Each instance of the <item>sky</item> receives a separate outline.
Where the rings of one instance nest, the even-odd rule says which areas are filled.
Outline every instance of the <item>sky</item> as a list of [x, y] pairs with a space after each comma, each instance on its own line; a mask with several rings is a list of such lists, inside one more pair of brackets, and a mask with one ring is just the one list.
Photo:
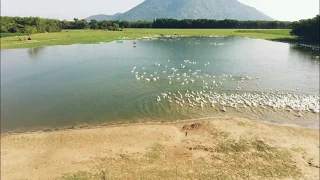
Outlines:
[[[103, 14], [111, 15], [120, 12], [124, 12], [144, 1], [145, 0], [85, 0], [87, 1], [81, 0], [1, 0], [1, 16], [36, 16], [50, 18], [71, 20], [76, 17], [81, 19], [90, 16], [90, 15]], [[313, 17], [319, 14], [319, 0], [238, 0], [247, 5], [254, 7], [269, 16], [277, 20], [286, 21], [294, 21]]]

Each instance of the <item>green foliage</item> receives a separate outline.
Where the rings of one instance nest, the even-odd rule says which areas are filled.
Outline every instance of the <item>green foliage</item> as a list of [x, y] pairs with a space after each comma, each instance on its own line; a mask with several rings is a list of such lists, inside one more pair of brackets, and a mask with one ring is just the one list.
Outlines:
[[37, 28], [33, 26], [25, 26], [25, 32], [29, 34], [33, 34], [37, 33]]
[[102, 30], [63, 30], [62, 32], [54, 33], [44, 33], [36, 34], [32, 35], [32, 39], [36, 41], [31, 42], [25, 41], [19, 41], [17, 37], [1, 38], [1, 49], [16, 48], [22, 48], [39, 47], [57, 45], [78, 44], [76, 43], [88, 44], [104, 42], [108, 42], [116, 40], [133, 39], [141, 38], [146, 36], [151, 37], [160, 36], [161, 34], [167, 36], [176, 36], [174, 35], [183, 36], [234, 36], [254, 38], [273, 40], [282, 40], [287, 39], [295, 40], [296, 37], [290, 35], [290, 30], [246, 30], [246, 32], [239, 32], [238, 33], [239, 29], [156, 29], [136, 28], [126, 29], [123, 31], [106, 31], [107, 27]]
[[61, 20], [61, 25], [62, 29], [73, 29], [74, 24], [75, 23], [70, 21], [64, 20], [62, 22]]
[[186, 19], [182, 20], [170, 19], [157, 19], [153, 21], [137, 21], [133, 22], [127, 21], [120, 21], [116, 20], [110, 21], [103, 21], [91, 20], [90, 24], [85, 19], [80, 20], [76, 18], [72, 21], [48, 19], [41, 18], [37, 17], [6, 17], [1, 17], [1, 33], [25, 33], [32, 34], [48, 32], [59, 32], [63, 29], [97, 29], [114, 31], [118, 31], [124, 28], [181, 28], [212, 29], [216, 28], [223, 29], [234, 29], [238, 28], [242, 29], [279, 29], [288, 28], [292, 25], [288, 22], [268, 21], [243, 21], [231, 20], [195, 19]]
[[301, 20], [297, 22], [293, 22], [292, 25], [292, 29], [291, 34], [294, 35], [298, 36], [299, 38], [304, 39], [310, 40], [319, 41], [319, 27], [320, 15], [317, 15], [317, 16], [311, 19]]
[[21, 36], [27, 35], [27, 33], [1, 33], [1, 38], [8, 37]]
[[74, 18], [74, 21], [72, 25], [72, 29], [86, 29], [90, 26], [89, 25], [86, 20], [82, 19], [83, 20], [79, 20], [76, 18]]
[[290, 35], [290, 31], [287, 30], [289, 29], [269, 29], [271, 30], [267, 29], [269, 30], [265, 29], [261, 30], [260, 28], [260, 30], [254, 29], [250, 30], [252, 29], [248, 30], [245, 29], [241, 30], [237, 30], [234, 32], [241, 33], [258, 33], [267, 34], [265, 33], [269, 34], [280, 35], [288, 36]]
[[[114, 20], [106, 21], [108, 20], [100, 21], [93, 20], [89, 23], [90, 29], [110, 29], [112, 25], [112, 29], [127, 28], [164, 28], [187, 29], [193, 29], [191, 28], [200, 29], [213, 29], [217, 28], [222, 29], [288, 29], [292, 26], [290, 22], [270, 21], [246, 21], [228, 20], [200, 19], [186, 19], [182, 20], [172, 19], [168, 19], [160, 18], [162, 19], [157, 19], [153, 21], [137, 21], [133, 22], [127, 21], [120, 21]], [[119, 27], [115, 27], [115, 23], [119, 25]], [[76, 27], [71, 29], [77, 29]]]
[[240, 21], [227, 19], [223, 20], [207, 19], [186, 19], [182, 20], [172, 19], [166, 19], [160, 18], [162, 19], [156, 19], [152, 24], [152, 28], [187, 28], [208, 29], [213, 29], [217, 28], [222, 29], [289, 29], [290, 27], [291, 22], [269, 21]]
[[89, 24], [90, 29], [99, 29], [98, 21], [96, 20], [91, 20], [91, 22]]
[[107, 29], [111, 31], [115, 30], [114, 29], [113, 26], [108, 26]]
[[118, 31], [119, 29], [119, 24], [115, 23], [113, 23], [113, 29], [114, 31]]
[[[186, 19], [182, 20], [172, 19], [168, 19], [160, 18], [162, 19], [157, 19], [153, 21], [138, 21], [132, 22], [128, 21], [106, 20], [101, 21], [93, 20], [89, 23], [90, 29], [110, 29], [112, 25], [112, 30], [114, 29], [118, 30], [120, 28], [164, 28], [187, 29], [193, 29], [191, 28], [200, 29], [216, 29], [214, 28], [221, 29], [288, 29], [292, 26], [290, 22], [273, 21], [246, 21], [228, 20], [200, 19]], [[79, 27], [74, 27], [70, 29], [79, 29]], [[119, 24], [119, 28], [117, 25], [114, 24]]]
[[61, 21], [53, 19], [48, 19], [36, 17], [12, 17], [5, 16], [1, 17], [1, 33], [27, 33], [32, 34], [36, 33], [53, 32], [60, 32], [61, 30]]

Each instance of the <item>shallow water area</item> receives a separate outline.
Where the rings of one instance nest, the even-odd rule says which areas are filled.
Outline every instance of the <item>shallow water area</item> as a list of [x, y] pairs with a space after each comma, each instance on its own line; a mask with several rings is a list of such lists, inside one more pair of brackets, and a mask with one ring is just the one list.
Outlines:
[[[245, 38], [229, 37], [216, 37], [212, 38], [164, 38], [148, 40], [128, 41], [83, 45], [58, 46], [26, 49], [1, 50], [1, 132], [20, 130], [30, 130], [44, 127], [53, 129], [70, 126], [149, 121], [167, 121], [192, 118], [221, 116], [230, 117], [246, 117], [269, 122], [317, 128], [319, 124], [319, 49], [314, 47], [301, 46], [284, 43]], [[193, 92], [198, 95], [189, 96]]]

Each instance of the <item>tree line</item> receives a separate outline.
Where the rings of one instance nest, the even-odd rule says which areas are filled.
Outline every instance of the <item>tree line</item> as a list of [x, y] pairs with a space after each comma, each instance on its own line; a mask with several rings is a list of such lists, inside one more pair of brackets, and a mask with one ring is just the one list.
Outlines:
[[252, 29], [286, 29], [290, 28], [291, 24], [290, 22], [271, 21], [248, 21], [226, 20], [200, 19], [186, 19], [182, 20], [170, 19], [165, 19], [163, 18], [152, 21], [137, 21], [133, 22], [127, 21], [100, 21], [92, 20], [88, 22], [82, 18], [81, 20], [76, 18], [72, 21], [50, 19], [35, 17], [14, 17], [2, 16], [1, 19], [1, 33], [27, 33], [32, 34], [36, 33], [53, 32], [58, 32], [64, 29], [89, 29], [116, 30], [114, 31], [120, 30], [124, 28], [229, 28]]
[[110, 25], [115, 24], [119, 25], [119, 28], [174, 28], [179, 29], [186, 28], [190, 29], [194, 28], [201, 29], [207, 28], [208, 29], [216, 28], [225, 29], [289, 29], [291, 26], [291, 22], [271, 21], [247, 21], [227, 20], [229, 19], [224, 20], [202, 19], [187, 19], [181, 20], [161, 18], [153, 21], [137, 21], [133, 22], [125, 21], [99, 21], [93, 20], [87, 25], [91, 29], [106, 29], [106, 25]]
[[292, 29], [291, 34], [294, 35], [295, 35], [302, 39], [309, 40], [318, 41], [319, 43], [319, 29], [320, 16], [318, 14], [316, 17], [309, 19], [302, 20], [298, 21], [292, 23]]
[[203, 19], [186, 19], [182, 20], [170, 19], [164, 19], [160, 18], [162, 19], [157, 19], [152, 23], [152, 27], [155, 28], [189, 28], [210, 29], [218, 28], [221, 29], [289, 29], [291, 24], [290, 22], [272, 21], [242, 21], [226, 19], [226, 20]]
[[68, 21], [64, 20], [62, 21], [55, 19], [50, 19], [35, 17], [11, 17], [5, 16], [1, 17], [1, 33], [25, 33], [29, 34], [49, 32], [58, 32], [64, 29], [90, 29], [109, 30], [116, 31], [121, 30], [124, 28], [186, 28], [190, 29], [194, 28], [201, 29], [212, 29], [216, 28], [223, 29], [292, 29], [291, 34], [304, 39], [319, 39], [319, 14], [317, 16], [311, 19], [302, 20], [295, 22], [273, 21], [241, 21], [225, 19], [227, 20], [201, 19], [187, 19], [181, 20], [164, 18], [156, 19], [152, 21], [137, 21], [133, 22], [129, 21], [120, 21], [116, 20], [110, 21], [105, 20], [101, 21], [92, 20], [89, 22], [83, 19], [78, 19], [76, 18], [72, 21]]
[[32, 34], [36, 33], [53, 32], [58, 32], [62, 30], [61, 22], [60, 20], [50, 19], [35, 17], [11, 17], [3, 16], [1, 17], [1, 21], [0, 23], [1, 27], [0, 29], [1, 33], [25, 33]]
[[49, 32], [59, 32], [63, 29], [94, 29], [109, 30], [116, 31], [120, 30], [124, 28], [152, 28], [152, 22], [142, 21], [131, 22], [127, 21], [100, 21], [92, 20], [89, 24], [86, 20], [82, 19], [81, 20], [76, 18], [72, 21], [52, 19], [43, 18], [35, 17], [15, 17], [1, 16], [0, 24], [1, 26], [0, 33], [22, 33], [31, 34]]

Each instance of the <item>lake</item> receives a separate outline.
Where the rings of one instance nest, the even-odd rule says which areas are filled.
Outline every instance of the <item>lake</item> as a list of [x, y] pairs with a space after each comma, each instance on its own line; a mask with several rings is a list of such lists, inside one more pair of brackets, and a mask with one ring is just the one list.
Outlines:
[[218, 38], [166, 38], [150, 40], [128, 41], [117, 41], [109, 43], [45, 47], [41, 48], [1, 50], [1, 132], [14, 131], [27, 131], [43, 129], [56, 129], [108, 124], [151, 121], [169, 121], [183, 119], [210, 117], [244, 117], [264, 121], [308, 127], [319, 127], [319, 48], [256, 39], [228, 37]]

